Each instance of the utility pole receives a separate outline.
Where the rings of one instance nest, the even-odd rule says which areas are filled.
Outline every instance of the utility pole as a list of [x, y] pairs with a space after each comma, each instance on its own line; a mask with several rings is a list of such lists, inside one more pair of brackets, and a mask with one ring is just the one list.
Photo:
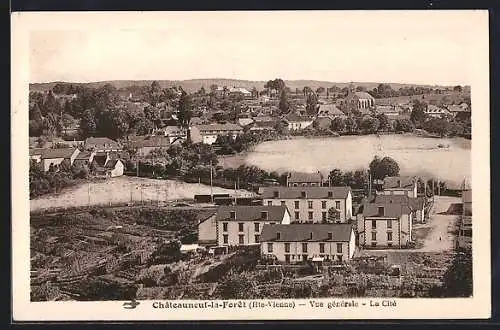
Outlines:
[[440, 183], [439, 178], [437, 181], [438, 195], [439, 197], [440, 195]]
[[88, 205], [90, 208], [90, 201], [91, 197], [90, 190], [90, 181], [88, 184]]
[[213, 181], [212, 164], [212, 159], [210, 162], [210, 188], [211, 202], [213, 203], [214, 199], [213, 201]]

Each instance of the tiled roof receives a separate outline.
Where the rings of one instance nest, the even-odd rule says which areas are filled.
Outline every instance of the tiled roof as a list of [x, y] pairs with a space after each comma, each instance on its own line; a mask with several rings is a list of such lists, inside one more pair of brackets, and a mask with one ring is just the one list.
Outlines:
[[167, 126], [162, 129], [162, 130], [166, 136], [171, 135], [175, 136], [180, 135], [187, 135], [187, 134], [186, 130], [181, 128], [177, 126]]
[[305, 116], [299, 116], [298, 114], [294, 113], [289, 113], [291, 114], [287, 114], [284, 118], [285, 121], [290, 122], [306, 122], [311, 121], [313, 120], [309, 117]]
[[318, 116], [325, 116], [323, 117], [332, 116], [341, 116], [345, 114], [340, 110], [337, 108], [335, 104], [326, 104], [324, 105], [320, 105], [318, 112]]
[[57, 149], [44, 149], [42, 153], [42, 159], [50, 159], [61, 158], [65, 158], [69, 159], [77, 149], [75, 148], [61, 148]]
[[448, 111], [447, 109], [441, 108], [431, 104], [430, 103], [425, 111], [425, 113], [447, 113]]
[[[277, 224], [273, 225], [264, 225], [261, 233], [260, 240], [262, 242], [309, 242], [313, 241], [332, 242], [349, 242], [351, 238], [353, 227], [351, 224], [284, 224], [286, 225]], [[329, 233], [332, 233], [332, 238], [328, 239]]]
[[[395, 218], [399, 217], [404, 214], [410, 214], [412, 210], [408, 205], [402, 204], [380, 203], [367, 203], [362, 206], [362, 210], [358, 210], [363, 214], [364, 217], [380, 217]], [[383, 215], [379, 215], [379, 207], [383, 207]]]
[[291, 172], [288, 179], [289, 182], [305, 183], [310, 182], [322, 182], [323, 180], [322, 174], [317, 172], [315, 173], [309, 173], [295, 172]]
[[170, 141], [168, 137], [162, 136], [147, 136], [142, 140], [137, 143], [138, 147], [159, 147], [157, 148], [164, 147], [168, 147], [170, 143]]
[[110, 169], [114, 169], [118, 161], [121, 161], [118, 159], [113, 159], [115, 160], [110, 160], [105, 164], [105, 168]]
[[470, 111], [467, 106], [455, 105], [450, 105], [447, 107], [450, 112], [470, 112]]
[[109, 147], [113, 147], [117, 148], [121, 146], [120, 145], [119, 143], [113, 140], [106, 137], [90, 137], [85, 140], [85, 148], [98, 147], [104, 146]]
[[383, 189], [405, 188], [409, 189], [413, 189], [414, 187], [414, 180], [412, 177], [404, 176], [396, 176], [394, 177], [388, 177], [384, 178]]
[[89, 160], [92, 153], [89, 151], [85, 151], [81, 152], [77, 155], [75, 159], [82, 160]]
[[[217, 210], [217, 214], [216, 219], [219, 220], [247, 221], [260, 220], [262, 215], [264, 211], [268, 213], [268, 220], [276, 221], [280, 221], [283, 219], [284, 215], [287, 210], [285, 206], [220, 206]], [[230, 214], [233, 210], [236, 216], [234, 220], [230, 218]]]
[[197, 128], [200, 132], [211, 131], [240, 131], [244, 129], [240, 126], [236, 124], [231, 123], [227, 123], [225, 124], [218, 124], [198, 125], [196, 126]]
[[[279, 187], [263, 187], [262, 194], [262, 198], [267, 199], [272, 199], [276, 198], [283, 199], [300, 199], [305, 197], [302, 197], [302, 192], [307, 193], [305, 198], [312, 199], [329, 199], [327, 198], [343, 199], [347, 198], [348, 194], [352, 189], [349, 187], [285, 187], [281, 186]], [[274, 197], [275, 192], [278, 192], [278, 197]], [[332, 197], [328, 197], [330, 192], [332, 193]]]
[[374, 97], [368, 93], [366, 92], [356, 92], [354, 93], [358, 98], [363, 99], [374, 99]]
[[421, 197], [412, 198], [406, 195], [377, 195], [375, 199], [375, 203], [388, 204], [398, 204], [409, 205], [413, 210], [422, 209], [424, 205], [424, 199]]

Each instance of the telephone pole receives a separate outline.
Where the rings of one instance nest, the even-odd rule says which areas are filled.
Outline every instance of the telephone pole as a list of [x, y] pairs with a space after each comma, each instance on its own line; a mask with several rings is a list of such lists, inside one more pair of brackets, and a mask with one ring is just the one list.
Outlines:
[[213, 201], [213, 180], [212, 165], [212, 161], [210, 161], [210, 188], [211, 202], [213, 203], [214, 199]]

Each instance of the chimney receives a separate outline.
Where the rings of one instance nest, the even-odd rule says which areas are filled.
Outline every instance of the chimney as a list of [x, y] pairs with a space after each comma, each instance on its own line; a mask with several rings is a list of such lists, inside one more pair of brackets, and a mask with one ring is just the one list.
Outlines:
[[382, 216], [386, 215], [384, 213], [384, 208], [383, 206], [379, 206], [378, 209], [378, 216]]

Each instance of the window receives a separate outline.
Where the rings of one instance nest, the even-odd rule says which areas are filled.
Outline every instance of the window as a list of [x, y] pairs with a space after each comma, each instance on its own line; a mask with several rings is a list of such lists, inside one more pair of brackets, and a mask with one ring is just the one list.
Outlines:
[[388, 229], [392, 229], [392, 220], [387, 220], [387, 227]]
[[302, 260], [305, 261], [307, 261], [308, 257], [308, 255], [307, 254], [303, 254], [302, 256]]
[[382, 206], [383, 207], [378, 207], [378, 215], [380, 216], [384, 216], [384, 207]]
[[294, 203], [295, 205], [295, 209], [299, 209], [299, 201], [295, 201]]
[[244, 244], [244, 235], [239, 235], [239, 244]]
[[340, 210], [340, 201], [335, 201], [335, 208], [339, 210]]
[[313, 212], [311, 211], [309, 212], [308, 213], [308, 218], [309, 220], [313, 220]]
[[223, 244], [228, 244], [228, 236], [229, 235], [225, 234], [223, 236]]
[[376, 229], [376, 221], [374, 220], [372, 220], [372, 227], [371, 225], [372, 229]]
[[254, 223], [254, 230], [255, 232], [259, 232], [260, 230], [260, 223]]
[[337, 253], [342, 253], [342, 243], [337, 243]]
[[302, 243], [302, 252], [307, 253], [307, 243]]
[[268, 243], [267, 246], [268, 253], [272, 253], [273, 251], [273, 243]]
[[311, 209], [313, 208], [313, 201], [308, 201], [308, 208]]
[[322, 209], [326, 209], [326, 201], [322, 201], [321, 203], [322, 205]]
[[272, 201], [268, 201], [267, 204], [268, 206], [272, 206]]
[[388, 241], [392, 241], [392, 232], [388, 232], [387, 235], [387, 239]]
[[281, 238], [281, 233], [279, 232], [277, 232], [276, 237], [277, 240], [280, 240]]
[[281, 203], [281, 206], [286, 206], [286, 205], [285, 201], [281, 201], [280, 205]]
[[342, 262], [343, 256], [342, 255], [338, 255], [338, 261], [341, 262]]
[[301, 197], [304, 198], [306, 197], [306, 192], [304, 191], [301, 192]]
[[228, 223], [223, 223], [223, 231], [226, 232], [228, 231]]
[[322, 212], [322, 221], [325, 222], [327, 221], [327, 212]]
[[372, 247], [376, 247], [377, 243], [376, 242], [372, 242], [371, 245]]
[[243, 232], [244, 228], [244, 224], [242, 223], [238, 223], [238, 228], [239, 232]]
[[290, 243], [285, 243], [285, 252], [288, 253], [290, 252]]
[[324, 253], [325, 251], [325, 245], [324, 243], [320, 243], [319, 246], [320, 253]]
[[328, 191], [328, 197], [331, 198], [333, 197], [333, 192], [332, 191]]
[[299, 220], [300, 216], [299, 217], [299, 212], [295, 212], [295, 219], [298, 220]]
[[230, 219], [236, 219], [236, 212], [234, 211], [230, 211]]
[[261, 219], [263, 220], [267, 220], [268, 216], [268, 212], [266, 211], [262, 211], [261, 214]]
[[254, 240], [255, 238], [255, 243], [259, 243], [260, 241], [260, 235], [255, 235]]
[[273, 198], [278, 198], [279, 196], [279, 191], [274, 191], [273, 196], [275, 197]]
[[390, 241], [387, 245], [388, 247], [392, 247], [393, 245]]
[[376, 236], [376, 232], [372, 232], [371, 235], [372, 241], [376, 241], [377, 240]]
[[328, 240], [332, 240], [333, 236], [333, 235], [330, 231], [328, 234]]
[[287, 254], [285, 256], [285, 262], [289, 263], [290, 261], [290, 256], [291, 255]]

